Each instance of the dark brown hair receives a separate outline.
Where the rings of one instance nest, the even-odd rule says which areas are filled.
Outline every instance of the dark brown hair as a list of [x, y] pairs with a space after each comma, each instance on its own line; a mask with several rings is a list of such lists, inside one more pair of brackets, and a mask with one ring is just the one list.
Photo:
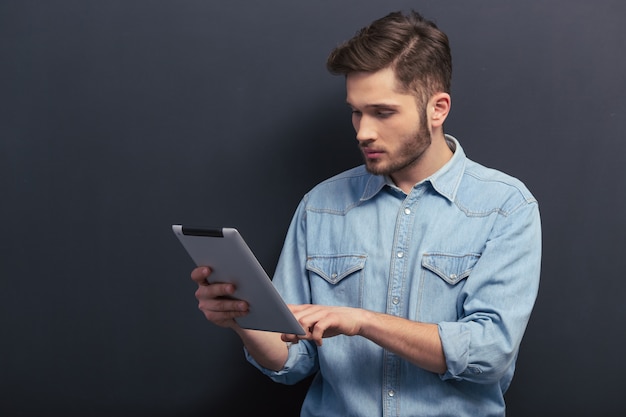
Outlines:
[[393, 69], [402, 91], [414, 93], [425, 102], [434, 94], [438, 92], [450, 93], [452, 62], [448, 38], [433, 22], [425, 19], [417, 12], [412, 11], [405, 15], [400, 12], [393, 12], [382, 18], [359, 30], [354, 37], [340, 45], [332, 51], [327, 61], [327, 68], [333, 74], [346, 75], [352, 72], [374, 72], [389, 67]]

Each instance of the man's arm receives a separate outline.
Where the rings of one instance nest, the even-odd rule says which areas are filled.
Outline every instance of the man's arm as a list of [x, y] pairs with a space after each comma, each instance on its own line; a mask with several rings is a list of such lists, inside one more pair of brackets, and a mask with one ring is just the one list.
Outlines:
[[342, 334], [350, 336], [362, 336], [405, 359], [426, 370], [441, 374], [445, 373], [447, 369], [445, 359], [437, 325], [417, 322], [402, 318], [357, 308], [343, 307], [333, 307], [314, 305], [289, 306], [304, 328], [308, 330], [306, 336], [283, 335], [283, 340], [296, 343], [300, 338], [314, 341], [317, 345], [321, 346], [323, 338]]
[[437, 324], [416, 322], [403, 318], [380, 313], [366, 312], [364, 323], [359, 334], [388, 350], [424, 369], [439, 374], [446, 373], [447, 367]]
[[281, 370], [287, 360], [288, 354], [287, 344], [281, 340], [281, 334], [277, 333], [257, 330], [248, 330], [237, 326], [234, 329], [241, 339], [249, 354], [256, 360], [258, 364], [270, 370], [277, 371]]

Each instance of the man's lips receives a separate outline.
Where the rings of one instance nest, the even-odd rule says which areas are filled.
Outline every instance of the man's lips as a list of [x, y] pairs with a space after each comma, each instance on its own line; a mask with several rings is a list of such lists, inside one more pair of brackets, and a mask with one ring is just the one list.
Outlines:
[[362, 151], [364, 155], [368, 158], [376, 158], [380, 157], [384, 153], [382, 150], [376, 149], [366, 148], [362, 148]]

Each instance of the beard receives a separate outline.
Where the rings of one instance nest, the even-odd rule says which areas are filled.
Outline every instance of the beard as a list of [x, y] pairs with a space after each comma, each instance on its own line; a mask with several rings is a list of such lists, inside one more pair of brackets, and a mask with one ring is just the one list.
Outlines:
[[420, 123], [413, 133], [409, 134], [401, 140], [399, 148], [392, 154], [385, 154], [389, 157], [387, 161], [373, 160], [364, 157], [365, 166], [367, 171], [375, 175], [390, 175], [396, 172], [401, 171], [417, 164], [432, 142], [432, 138], [426, 122], [426, 114], [420, 119]]

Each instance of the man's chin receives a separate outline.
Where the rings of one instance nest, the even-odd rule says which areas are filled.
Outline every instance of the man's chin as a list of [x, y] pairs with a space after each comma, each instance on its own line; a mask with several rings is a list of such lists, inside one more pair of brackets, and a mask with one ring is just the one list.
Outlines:
[[389, 173], [387, 168], [386, 170], [386, 167], [379, 163], [374, 163], [366, 161], [365, 163], [365, 167], [368, 172], [375, 175], [388, 175]]

